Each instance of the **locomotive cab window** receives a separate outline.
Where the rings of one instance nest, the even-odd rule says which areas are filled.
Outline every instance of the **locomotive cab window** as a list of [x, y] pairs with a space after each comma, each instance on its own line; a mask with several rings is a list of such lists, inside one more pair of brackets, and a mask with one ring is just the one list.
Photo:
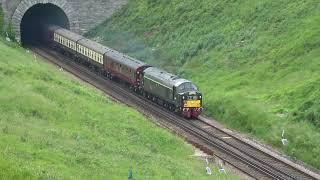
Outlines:
[[197, 87], [191, 83], [189, 82], [185, 82], [187, 83], [184, 83], [179, 86], [178, 87], [177, 89], [178, 93], [182, 93], [188, 91], [197, 91]]

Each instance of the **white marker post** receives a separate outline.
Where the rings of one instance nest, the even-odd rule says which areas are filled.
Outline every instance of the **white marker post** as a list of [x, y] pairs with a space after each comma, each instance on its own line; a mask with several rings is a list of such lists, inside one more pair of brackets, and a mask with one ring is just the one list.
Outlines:
[[209, 166], [209, 161], [207, 156], [205, 160], [206, 160], [207, 167], [206, 165], [206, 174], [208, 175], [212, 175], [212, 171], [210, 167]]
[[6, 31], [6, 41], [11, 42], [11, 38], [10, 40], [8, 33]]
[[206, 174], [208, 175], [212, 175], [212, 171], [211, 171], [210, 167], [207, 166], [206, 169]]
[[285, 138], [284, 137], [285, 130], [282, 131], [281, 141], [283, 145], [284, 146], [288, 145], [288, 140]]
[[223, 164], [221, 160], [219, 160], [219, 173], [222, 174], [222, 173], [226, 174], [226, 172], [223, 166]]

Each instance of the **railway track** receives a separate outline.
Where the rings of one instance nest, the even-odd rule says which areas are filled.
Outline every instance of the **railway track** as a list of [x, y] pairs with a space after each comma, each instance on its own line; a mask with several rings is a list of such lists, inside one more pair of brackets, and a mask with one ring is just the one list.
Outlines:
[[182, 136], [188, 141], [208, 153], [213, 154], [243, 172], [256, 179], [320, 179], [319, 175], [311, 171], [309, 171], [299, 166], [290, 165], [290, 163], [286, 162], [282, 159], [277, 158], [245, 142], [236, 136], [217, 127], [211, 124], [203, 117], [196, 120], [187, 120], [170, 112], [162, 107], [150, 101], [146, 101], [143, 97], [134, 94], [127, 89], [122, 85], [109, 80], [96, 74], [85, 67], [81, 66], [68, 57], [67, 57], [47, 48], [30, 48], [36, 53], [46, 59], [50, 62], [63, 68], [67, 71], [73, 74], [84, 81], [92, 85], [106, 93], [110, 96], [117, 100], [125, 103], [130, 106], [137, 107], [137, 109], [148, 116], [156, 117], [156, 123], [167, 128], [176, 133]]

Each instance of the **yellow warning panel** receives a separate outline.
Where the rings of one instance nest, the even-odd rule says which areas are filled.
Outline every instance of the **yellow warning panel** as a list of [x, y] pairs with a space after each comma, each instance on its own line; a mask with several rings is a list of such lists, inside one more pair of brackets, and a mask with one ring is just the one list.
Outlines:
[[200, 108], [201, 106], [201, 101], [199, 100], [188, 100], [184, 101], [184, 107], [187, 108]]

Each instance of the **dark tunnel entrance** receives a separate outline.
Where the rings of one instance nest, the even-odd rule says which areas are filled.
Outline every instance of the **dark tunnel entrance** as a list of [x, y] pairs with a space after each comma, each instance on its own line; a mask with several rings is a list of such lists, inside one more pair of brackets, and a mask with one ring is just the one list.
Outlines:
[[43, 34], [43, 28], [45, 25], [52, 24], [60, 26], [65, 28], [68, 29], [70, 28], [69, 21], [67, 16], [62, 9], [55, 5], [50, 3], [46, 3], [48, 4], [38, 4], [31, 7], [24, 15], [22, 19], [20, 27], [21, 29], [21, 42], [23, 46], [34, 45], [39, 45], [42, 41], [41, 35]]

